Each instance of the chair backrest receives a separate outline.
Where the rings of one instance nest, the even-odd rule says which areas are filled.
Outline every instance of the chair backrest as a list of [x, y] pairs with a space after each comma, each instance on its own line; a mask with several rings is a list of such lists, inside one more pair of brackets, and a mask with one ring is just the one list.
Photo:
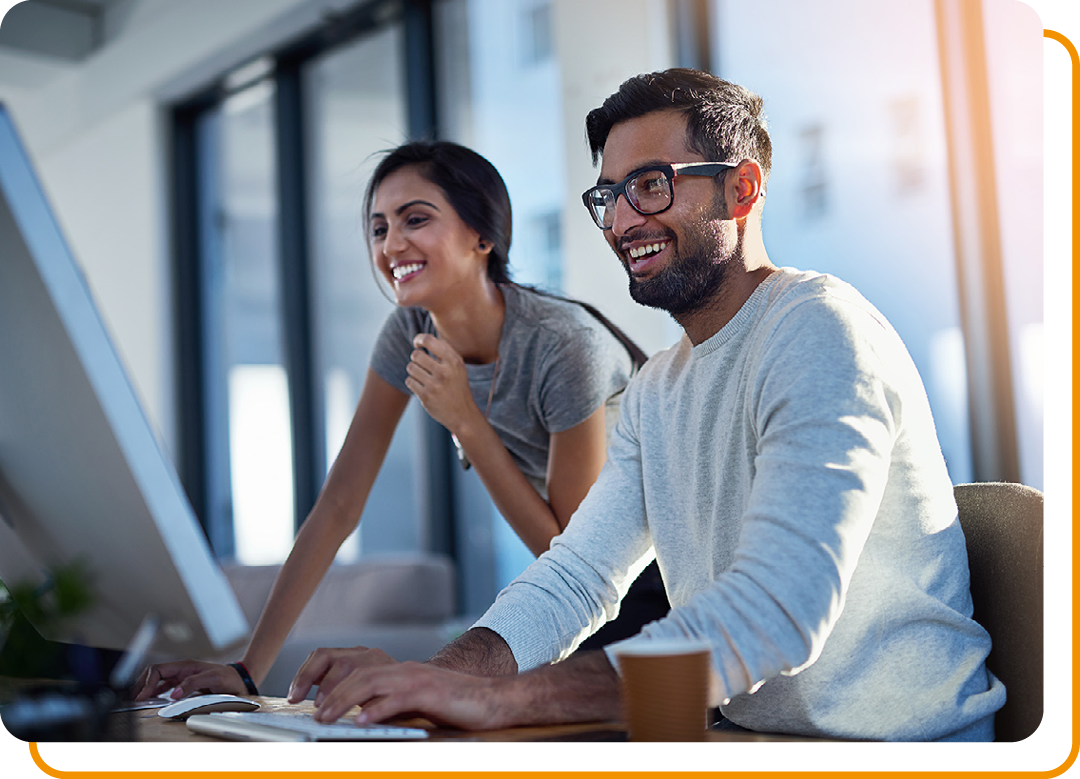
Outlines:
[[975, 483], [957, 485], [954, 491], [968, 552], [974, 617], [990, 634], [993, 644], [986, 666], [1006, 685], [1007, 702], [995, 717], [996, 738], [1000, 741], [1019, 741], [1032, 734], [1040, 723], [1043, 713], [1043, 496], [1040, 491], [1019, 484], [1005, 483]]

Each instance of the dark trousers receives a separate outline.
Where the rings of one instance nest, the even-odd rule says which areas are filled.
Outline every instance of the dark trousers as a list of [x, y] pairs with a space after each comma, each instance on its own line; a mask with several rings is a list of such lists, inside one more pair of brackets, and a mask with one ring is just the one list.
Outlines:
[[[670, 609], [657, 563], [653, 561], [631, 586], [621, 605], [619, 617], [604, 626], [580, 645], [577, 651], [595, 650], [637, 634], [645, 624], [664, 617]], [[711, 708], [708, 713], [708, 725], [713, 729], [748, 733], [753, 732], [736, 725], [722, 715], [719, 708]]]
[[653, 561], [643, 571], [631, 586], [620, 606], [620, 612], [617, 618], [607, 623], [598, 631], [587, 639], [579, 646], [578, 651], [598, 649], [637, 634], [645, 624], [664, 617], [670, 609], [657, 563]]

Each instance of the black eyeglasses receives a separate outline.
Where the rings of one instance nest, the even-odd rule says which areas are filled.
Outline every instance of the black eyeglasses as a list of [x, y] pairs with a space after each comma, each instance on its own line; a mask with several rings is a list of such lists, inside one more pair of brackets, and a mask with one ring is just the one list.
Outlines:
[[598, 227], [603, 230], [611, 229], [614, 219], [617, 197], [622, 194], [636, 211], [643, 215], [652, 215], [664, 212], [673, 205], [673, 179], [678, 175], [713, 176], [725, 170], [737, 167], [737, 163], [719, 162], [694, 162], [687, 163], [658, 164], [635, 171], [619, 183], [594, 186], [582, 194], [582, 199]]

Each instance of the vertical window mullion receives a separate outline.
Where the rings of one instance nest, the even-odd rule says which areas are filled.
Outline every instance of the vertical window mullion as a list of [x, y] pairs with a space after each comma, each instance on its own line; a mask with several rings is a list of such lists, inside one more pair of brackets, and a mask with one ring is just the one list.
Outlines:
[[435, 85], [436, 81], [434, 44], [433, 13], [431, 0], [405, 0], [403, 9], [405, 70], [407, 107], [410, 138], [421, 138], [434, 139], [439, 137]]
[[306, 207], [302, 81], [299, 61], [279, 60], [276, 73], [275, 107], [277, 136], [279, 220], [279, 253], [285, 362], [289, 379], [293, 448], [295, 521], [298, 528], [315, 502], [324, 472], [320, 404], [314, 368], [309, 274]]
[[[190, 496], [217, 557], [255, 564], [268, 563], [282, 543], [280, 528], [299, 526], [314, 504], [334, 451], [327, 451], [328, 392], [340, 401], [340, 382], [332, 386], [321, 366], [324, 350], [375, 338], [366, 314], [357, 335], [322, 343], [333, 335], [319, 316], [336, 317], [319, 296], [320, 252], [340, 252], [341, 233], [313, 236], [320, 223], [310, 207], [318, 198], [309, 168], [317, 156], [313, 144], [323, 142], [310, 110], [311, 68], [340, 46], [367, 45], [365, 33], [396, 27], [398, 52], [405, 48], [405, 27], [410, 31], [409, 55], [395, 58], [397, 120], [381, 117], [363, 130], [379, 128], [376, 143], [406, 135], [434, 136], [435, 112], [431, 16], [433, 3], [373, 0], [263, 58], [273, 69], [259, 73], [254, 62], [224, 75], [218, 83], [174, 110], [176, 316], [181, 472]], [[368, 523], [372, 551], [405, 547], [452, 553], [455, 533], [450, 523], [451, 447], [444, 431], [423, 415], [425, 428], [412, 446], [390, 447], [396, 458], [372, 492], [385, 498], [387, 477], [417, 479], [407, 528], [381, 521], [381, 516], [401, 517], [396, 503]], [[261, 485], [258, 445], [269, 435]], [[413, 431], [422, 417], [413, 411], [404, 422]], [[363, 83], [373, 71], [362, 70], [351, 76]]]
[[198, 195], [196, 126], [198, 110], [185, 107], [174, 111], [171, 162], [174, 222], [172, 240], [175, 259], [173, 266], [173, 307], [175, 319], [175, 352], [177, 361], [179, 454], [178, 469], [186, 492], [205, 533], [210, 536], [204, 452], [205, 446], [202, 348], [203, 330], [200, 300], [201, 273], [198, 234]]
[[198, 274], [197, 287], [200, 328], [199, 336], [202, 431], [205, 482], [206, 524], [212, 548], [220, 558], [233, 558], [236, 554], [232, 484], [232, 468], [228, 438], [227, 351], [223, 337], [222, 291], [220, 277], [224, 273], [225, 255], [221, 231], [225, 210], [221, 195], [221, 172], [220, 113], [209, 110], [201, 113], [194, 128], [197, 153], [196, 189], [198, 200], [196, 215], [198, 230]]

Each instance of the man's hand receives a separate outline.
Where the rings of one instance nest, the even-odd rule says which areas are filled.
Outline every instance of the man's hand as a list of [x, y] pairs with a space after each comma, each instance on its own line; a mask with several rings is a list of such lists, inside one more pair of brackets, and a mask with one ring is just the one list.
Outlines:
[[[620, 716], [619, 677], [602, 651], [587, 652], [519, 675], [508, 648], [500, 636], [484, 628], [473, 628], [426, 663], [397, 663], [382, 652], [361, 647], [350, 649], [321, 649], [311, 654], [292, 684], [289, 702], [300, 702], [314, 684], [321, 686], [315, 701], [315, 720], [333, 723], [357, 704], [363, 708], [356, 720], [361, 723], [378, 722], [401, 716], [422, 716], [441, 725], [471, 730], [496, 729], [517, 726], [608, 720]], [[470, 661], [465, 655], [479, 654]]]
[[498, 704], [505, 701], [494, 694], [492, 680], [446, 669], [433, 664], [412, 662], [398, 663], [381, 650], [355, 646], [351, 648], [322, 648], [311, 653], [293, 680], [288, 697], [289, 703], [297, 703], [305, 698], [314, 685], [320, 687], [315, 699], [315, 720], [333, 723], [358, 703], [363, 709], [357, 722], [376, 722], [404, 714], [424, 716], [440, 724], [466, 729], [489, 729], [503, 727], [507, 721]]
[[317, 708], [332, 690], [353, 672], [362, 669], [395, 664], [397, 662], [382, 650], [359, 646], [351, 648], [321, 648], [311, 652], [295, 676], [288, 693], [289, 703], [297, 703], [306, 697], [313, 686], [320, 687], [314, 702]]
[[334, 688], [316, 705], [315, 720], [333, 723], [357, 703], [363, 708], [356, 721], [360, 723], [379, 722], [402, 715], [425, 717], [438, 724], [468, 730], [483, 730], [503, 728], [515, 724], [515, 712], [521, 708], [516, 706], [512, 688], [517, 677], [478, 677], [452, 671], [425, 663], [406, 662], [398, 664], [359, 668], [335, 684]]
[[173, 698], [178, 699], [194, 693], [228, 693], [238, 695], [247, 695], [246, 687], [236, 670], [226, 665], [194, 660], [184, 660], [153, 665], [145, 669], [132, 689], [135, 693], [134, 700], [140, 701], [163, 693], [171, 688], [175, 688], [171, 694]]

